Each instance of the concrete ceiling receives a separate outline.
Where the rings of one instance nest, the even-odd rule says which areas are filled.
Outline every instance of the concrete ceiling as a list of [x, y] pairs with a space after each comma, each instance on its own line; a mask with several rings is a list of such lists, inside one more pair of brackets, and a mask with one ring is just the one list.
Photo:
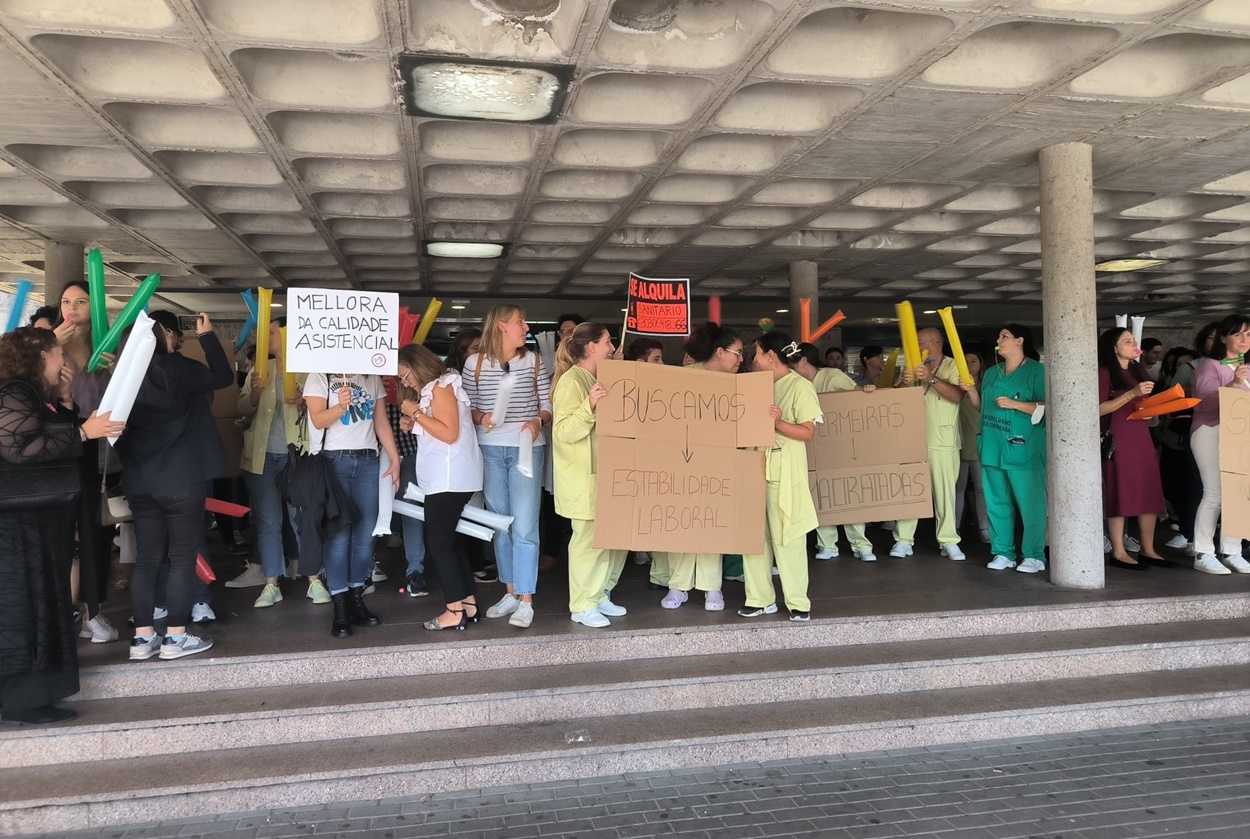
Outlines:
[[[0, 0], [0, 282], [41, 267], [44, 238], [102, 247], [120, 293], [139, 275], [158, 270], [186, 308], [207, 308], [208, 292], [264, 285], [350, 287], [440, 296], [621, 298], [627, 273], [693, 277], [699, 294], [783, 300], [790, 261], [817, 259], [825, 305], [875, 312], [896, 299], [1037, 310], [1040, 293], [1036, 156], [1046, 144], [1079, 140], [1094, 144], [1097, 253], [1102, 258], [1150, 255], [1170, 261], [1151, 271], [1099, 276], [1100, 300], [1112, 309], [1144, 306], [1183, 323], [1250, 302], [1250, 1], [1221, 0], [412, 0]], [[405, 117], [395, 60], [404, 52], [570, 65], [573, 78], [556, 120], [546, 124]], [[480, 239], [511, 244], [499, 260], [429, 258], [421, 247], [429, 239]]]

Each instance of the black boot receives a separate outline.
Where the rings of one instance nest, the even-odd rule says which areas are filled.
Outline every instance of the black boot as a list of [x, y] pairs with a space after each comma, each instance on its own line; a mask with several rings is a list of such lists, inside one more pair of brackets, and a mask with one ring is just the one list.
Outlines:
[[351, 621], [353, 625], [372, 627], [381, 625], [382, 620], [369, 611], [364, 602], [364, 587], [354, 587], [349, 589], [348, 596], [348, 610]]
[[332, 636], [341, 639], [349, 638], [352, 634], [352, 625], [348, 592], [331, 595], [333, 610]]

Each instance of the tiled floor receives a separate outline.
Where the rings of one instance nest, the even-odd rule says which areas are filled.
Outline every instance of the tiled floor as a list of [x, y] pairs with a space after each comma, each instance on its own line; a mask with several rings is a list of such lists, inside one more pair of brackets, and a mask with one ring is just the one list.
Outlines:
[[361, 839], [469, 839], [473, 837], [541, 837], [621, 839], [680, 836], [689, 839], [733, 839], [755, 837], [830, 837], [837, 839], [916, 836], [967, 839], [1115, 839], [1173, 836], [1232, 839], [1250, 837], [1250, 716], [1229, 720], [1181, 723], [1021, 740], [1003, 740], [943, 747], [586, 780], [277, 811], [70, 833], [64, 839], [280, 839], [309, 836]]
[[[419, 624], [441, 612], [437, 579], [431, 578], [432, 596], [415, 599], [397, 593], [403, 582], [404, 561], [402, 549], [384, 549], [379, 553], [390, 580], [380, 583], [366, 602], [384, 621], [382, 628], [358, 630], [349, 641], [331, 639], [329, 606], [315, 606], [305, 598], [306, 581], [282, 581], [285, 601], [264, 610], [251, 607], [260, 588], [230, 589], [213, 584], [213, 605], [218, 619], [202, 628], [215, 639], [214, 656], [270, 654], [360, 646], [424, 643], [515, 637], [519, 633], [558, 635], [744, 622], [734, 613], [744, 599], [742, 583], [724, 582], [726, 609], [721, 612], [706, 612], [697, 593], [680, 610], [663, 610], [658, 604], [664, 592], [647, 589], [647, 568], [629, 563], [613, 598], [630, 611], [606, 630], [591, 630], [570, 622], [567, 609], [567, 578], [561, 569], [540, 575], [533, 627], [527, 630], [516, 629], [503, 620], [484, 620], [464, 633], [428, 633]], [[874, 526], [867, 531], [877, 547], [878, 562], [866, 563], [853, 558], [844, 543], [841, 558], [809, 564], [812, 617], [865, 616], [972, 609], [995, 609], [1182, 595], [1250, 593], [1250, 575], [1211, 576], [1193, 571], [1189, 557], [1164, 550], [1164, 555], [1176, 559], [1181, 567], [1137, 572], [1107, 568], [1107, 588], [1094, 591], [1063, 590], [1051, 584], [1046, 573], [1036, 575], [988, 570], [989, 549], [974, 538], [964, 542], [968, 561], [955, 563], [938, 555], [930, 527], [922, 522], [914, 558], [890, 559], [891, 534]], [[80, 645], [82, 666], [126, 664], [125, 643]], [[242, 571], [242, 558], [228, 556], [214, 535], [212, 560], [220, 581], [228, 580]], [[125, 622], [130, 613], [129, 592], [111, 591], [104, 612], [125, 635]], [[502, 584], [483, 585], [478, 600], [488, 606], [504, 592]], [[784, 608], [780, 614], [755, 621], [785, 620]]]

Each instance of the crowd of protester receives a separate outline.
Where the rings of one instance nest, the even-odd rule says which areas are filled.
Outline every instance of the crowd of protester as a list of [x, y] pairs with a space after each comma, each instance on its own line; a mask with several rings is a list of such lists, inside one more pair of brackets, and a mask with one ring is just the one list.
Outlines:
[[[275, 608], [300, 577], [312, 603], [328, 605], [333, 638], [382, 623], [364, 599], [387, 574], [377, 563], [379, 506], [418, 487], [426, 517], [396, 516], [390, 544], [404, 548], [403, 594], [416, 598], [432, 595], [425, 573], [432, 568], [444, 610], [423, 624], [428, 631], [463, 630], [484, 616], [524, 630], [535, 621], [535, 599], [565, 597], [540, 581], [540, 572], [566, 560], [570, 620], [589, 628], [605, 627], [627, 610], [612, 599], [627, 562], [627, 551], [595, 548], [596, 410], [606, 391], [597, 380], [598, 365], [608, 359], [665, 364], [663, 344], [645, 337], [618, 349], [605, 325], [561, 315], [554, 360], [534, 348], [524, 310], [509, 303], [492, 308], [481, 327], [460, 329], [444, 359], [419, 344], [400, 349], [397, 377], [319, 372], [299, 376], [294, 392], [284, 376], [280, 318], [271, 324], [268, 373], [237, 374], [207, 315], [195, 319], [196, 358], [187, 357], [177, 316], [152, 311], [157, 346], [127, 424], [97, 413], [114, 358], [92, 372], [88, 287], [74, 281], [58, 301], [0, 340], [0, 558], [8, 584], [0, 595], [0, 713], [4, 722], [47, 724], [73, 717], [54, 703], [77, 691], [77, 638], [113, 642], [120, 633], [100, 612], [109, 584], [115, 534], [132, 572], [115, 583], [131, 592], [130, 660], [178, 659], [214, 646], [198, 624], [213, 619], [209, 590], [196, 568], [208, 551], [205, 500], [223, 492], [222, 477], [241, 468], [255, 538], [246, 570], [224, 585], [259, 589], [254, 608]], [[904, 559], [916, 550], [916, 520], [819, 526], [808, 480], [807, 447], [823, 417], [818, 395], [911, 386], [922, 390], [938, 552], [950, 561], [965, 561], [961, 532], [973, 530], [994, 556], [987, 568], [1035, 574], [1047, 568], [1045, 371], [1029, 328], [1014, 323], [998, 331], [993, 357], [967, 351], [968, 383], [935, 328], [918, 331], [924, 363], [890, 376], [882, 346], [863, 347], [852, 375], [841, 346], [821, 351], [776, 330], [748, 339], [717, 323], [697, 328], [685, 344], [685, 365], [716, 373], [761, 372], [772, 376], [774, 444], [766, 449], [765, 542], [761, 555], [641, 554], [664, 609], [679, 609], [697, 592], [708, 612], [725, 609], [724, 580], [741, 580], [745, 589], [737, 615], [750, 619], [779, 612], [776, 579], [789, 621], [810, 621], [809, 562], [834, 559], [843, 532], [857, 560], [878, 560], [865, 529], [875, 524], [894, 532], [889, 557]], [[1107, 564], [1132, 571], [1187, 562], [1204, 574], [1250, 573], [1239, 538], [1220, 538], [1219, 388], [1246, 388], [1250, 318], [1234, 314], [1199, 331], [1192, 349], [1136, 341], [1129, 329], [1109, 329], [1098, 338], [1099, 414], [1115, 449], [1103, 462]], [[1129, 416], [1150, 393], [1176, 385], [1200, 401], [1192, 413], [1172, 414], [1148, 425]], [[215, 395], [229, 388], [243, 428], [240, 463], [229, 463], [211, 406]], [[504, 518], [490, 545], [457, 531], [463, 514], [474, 504]], [[129, 504], [130, 520], [120, 528], [101, 523], [116, 493]], [[248, 551], [230, 518], [213, 522], [236, 553]], [[1156, 546], [1161, 521], [1166, 523], [1176, 557], [1168, 560]], [[504, 588], [494, 603], [479, 602], [479, 587], [497, 582]]]

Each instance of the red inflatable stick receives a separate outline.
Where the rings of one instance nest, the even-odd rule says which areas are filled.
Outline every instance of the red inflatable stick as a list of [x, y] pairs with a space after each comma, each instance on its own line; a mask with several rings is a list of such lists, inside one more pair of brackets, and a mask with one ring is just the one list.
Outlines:
[[196, 569], [197, 577], [206, 585], [210, 584], [216, 580], [216, 574], [202, 554], [197, 554]]
[[1184, 398], [1148, 407], [1140, 407], [1128, 416], [1130, 420], [1141, 420], [1186, 410], [1191, 409], [1201, 403], [1202, 399], [1190, 398]]
[[236, 518], [242, 517], [246, 515], [250, 512], [250, 508], [245, 506], [240, 505], [215, 499], [208, 498], [205, 502], [205, 507], [206, 511], [220, 514]]
[[403, 346], [411, 342], [414, 336], [421, 317], [419, 314], [410, 314], [407, 307], [401, 307], [400, 311], [398, 343]]
[[1138, 404], [1137, 410], [1148, 409], [1177, 400], [1185, 399], [1184, 389], [1182, 385], [1178, 384], [1171, 388], [1156, 394], [1155, 393]]
[[710, 297], [708, 305], [708, 319], [710, 323], [721, 325], [722, 323], [721, 298], [715, 295]]
[[806, 343], [817, 340], [844, 320], [846, 316], [840, 310], [817, 328], [813, 330], [810, 324], [810, 309], [811, 303], [810, 298], [800, 298], [800, 313], [801, 341]]

